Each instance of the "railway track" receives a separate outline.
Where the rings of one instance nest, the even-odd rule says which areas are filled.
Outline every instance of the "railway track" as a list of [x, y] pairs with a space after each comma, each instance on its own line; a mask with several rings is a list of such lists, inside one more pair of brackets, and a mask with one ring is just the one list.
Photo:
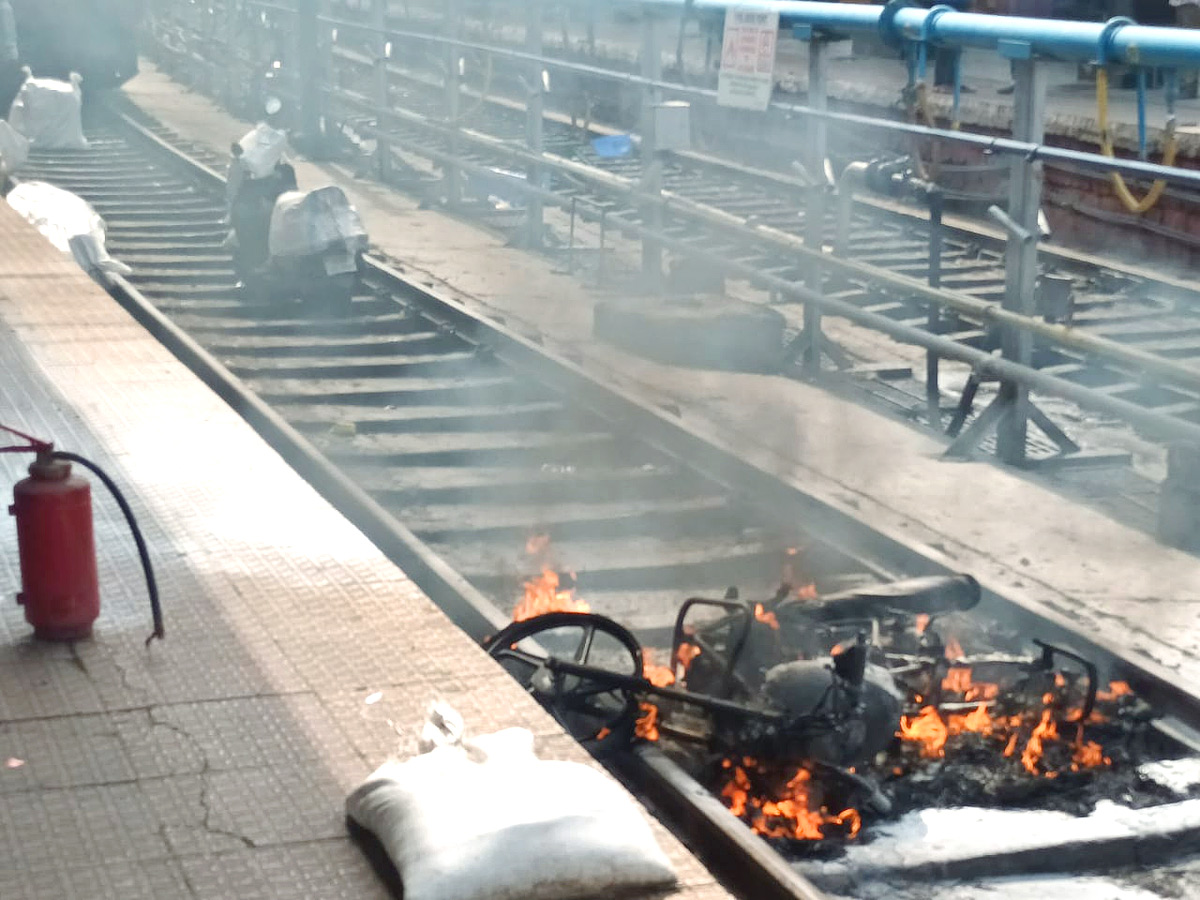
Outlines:
[[[547, 533], [561, 562], [576, 569], [579, 592], [594, 609], [631, 625], [649, 646], [659, 646], [681, 598], [738, 586], [746, 597], [773, 592], [787, 560], [822, 593], [868, 581], [945, 572], [917, 549], [826, 506], [685, 429], [634, 397], [621, 394], [552, 354], [369, 260], [360, 292], [346, 305], [252, 304], [239, 297], [223, 242], [221, 183], [211, 166], [221, 162], [160, 128], [148, 128], [100, 109], [89, 126], [90, 150], [77, 153], [35, 152], [22, 178], [46, 180], [90, 200], [108, 223], [108, 250], [134, 269], [128, 281], [116, 277], [111, 286], [130, 310], [272, 441], [276, 448], [385, 550], [465, 629], [481, 638], [506, 620], [530, 571], [523, 549], [529, 536]], [[662, 757], [643, 751], [617, 764], [621, 774], [697, 841], [748, 896], [812, 898], [816, 894], [784, 862]], [[984, 586], [983, 624], [998, 616], [1028, 634], [1068, 642], [1100, 663], [1104, 677], [1123, 678], [1159, 710], [1158, 730], [1188, 744], [1200, 726], [1200, 704], [1162, 669], [1074, 631], [1070, 623]]]
[[[1126, 348], [1189, 364], [1200, 358], [1200, 295], [1168, 278], [1158, 280], [1117, 267], [1102, 267], [1080, 255], [1050, 250], [1042, 256], [1044, 273], [1070, 278], [1075, 296], [1072, 328]], [[430, 73], [392, 66], [392, 102], [397, 114], [384, 124], [393, 146], [444, 166], [456, 152], [474, 172], [520, 170], [526, 125], [523, 107], [500, 77], [485, 96], [477, 90], [463, 101], [476, 104], [469, 128], [481, 141], [459, 135], [452, 140], [439, 122], [444, 119], [444, 90]], [[797, 178], [698, 154], [672, 154], [662, 170], [662, 189], [695, 207], [763, 227], [799, 242], [805, 236], [808, 188]], [[646, 226], [645, 212], [632, 195], [645, 173], [636, 152], [616, 160], [599, 155], [589, 141], [613, 128], [583, 132], [557, 111], [545, 116], [545, 151], [567, 167], [549, 166], [550, 191], [578, 203], [579, 216], [595, 222], [600, 209], [608, 227], [616, 231]], [[1133, 364], [1101, 353], [1084, 353], [1039, 338], [1034, 346], [1034, 366], [1044, 373], [1193, 425], [1200, 420], [1200, 395], [1194, 384], [1147, 378]], [[991, 352], [999, 346], [1000, 333], [995, 324], [964, 311], [949, 309], [931, 318], [929, 300], [864, 276], [828, 271], [823, 292], [852, 308], [951, 339], [966, 347]], [[878, 271], [923, 281], [930, 267], [928, 223], [920, 213], [873, 202], [856, 203], [849, 240], [837, 255]], [[739, 237], [677, 207], [668, 207], [663, 232], [686, 249], [789, 284], [802, 285], [812, 268], [777, 242]], [[939, 284], [947, 290], [986, 304], [998, 305], [1005, 291], [1003, 244], [994, 231], [957, 225], [946, 229]], [[872, 398], [909, 419], [927, 421], [925, 381], [910, 369], [855, 383]], [[330, 91], [330, 103], [344, 105], [346, 120], [364, 134], [374, 134], [366, 58], [340, 50], [337, 61], [360, 91]], [[1026, 453], [1033, 460], [1053, 458], [1061, 448], [1032, 429]], [[865, 351], [850, 344], [848, 366], [895, 361], [868, 357], [880, 349], [867, 341]], [[802, 323], [801, 304], [774, 297], [798, 331]], [[837, 225], [831, 197], [823, 227], [826, 245], [835, 243]], [[959, 397], [942, 394], [947, 416]], [[497, 175], [490, 187], [503, 193], [504, 175]], [[518, 196], [520, 188], [510, 183], [508, 196]], [[1073, 413], [1060, 421], [1079, 422]]]

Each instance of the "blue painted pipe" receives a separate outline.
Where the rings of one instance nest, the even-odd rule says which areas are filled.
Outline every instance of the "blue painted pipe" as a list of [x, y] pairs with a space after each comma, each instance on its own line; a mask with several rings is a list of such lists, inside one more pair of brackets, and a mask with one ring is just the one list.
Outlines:
[[[807, 25], [818, 31], [850, 35], [876, 33], [893, 42], [922, 40], [922, 36], [936, 45], [955, 48], [1004, 49], [1011, 55], [1025, 45], [1033, 55], [1071, 61], [1097, 61], [1147, 66], [1200, 68], [1200, 29], [1182, 29], [1139, 25], [1125, 20], [1097, 23], [963, 13], [947, 9], [931, 9], [790, 0], [739, 0], [733, 4], [716, 0], [693, 0], [692, 7], [697, 12], [720, 12], [728, 6], [759, 11], [778, 11], [782, 26]], [[686, 0], [642, 0], [641, 6], [682, 11]]]

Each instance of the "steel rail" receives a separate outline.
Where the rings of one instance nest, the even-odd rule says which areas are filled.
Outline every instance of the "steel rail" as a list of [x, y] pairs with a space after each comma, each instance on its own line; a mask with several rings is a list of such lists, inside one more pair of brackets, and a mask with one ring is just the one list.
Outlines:
[[[1020, 157], [1033, 161], [1057, 162], [1102, 172], [1118, 172], [1148, 180], [1161, 180], [1200, 189], [1200, 170], [1170, 167], [1143, 160], [1114, 158], [1100, 154], [1005, 138], [827, 109], [817, 109], [804, 105], [772, 99], [769, 108], [792, 115], [814, 118], [906, 136], [931, 139], [968, 146], [986, 153]], [[600, 78], [628, 86], [667, 91], [675, 95], [698, 97], [715, 103], [718, 91], [667, 80], [649, 78], [629, 72], [621, 72], [480, 42], [450, 38], [432, 33], [387, 27], [382, 30], [386, 37], [420, 41], [488, 54], [516, 62], [541, 64], [547, 68]], [[318, 21], [326, 25], [378, 35], [380, 30], [372, 24], [328, 15], [318, 15]], [[260, 0], [250, 0], [251, 4], [294, 16], [297, 11]], [[630, 0], [634, 2], [653, 2], [649, 0]]]

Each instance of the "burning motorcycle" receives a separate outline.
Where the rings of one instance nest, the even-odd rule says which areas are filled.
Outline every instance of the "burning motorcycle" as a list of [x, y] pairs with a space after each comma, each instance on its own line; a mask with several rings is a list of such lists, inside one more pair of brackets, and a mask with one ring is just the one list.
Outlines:
[[[511, 623], [483, 645], [577, 740], [599, 755], [625, 749], [635, 739], [668, 738], [673, 747], [688, 747], [698, 765], [731, 777], [723, 794], [736, 812], [750, 772], [767, 765], [794, 774], [787, 786], [795, 796], [818, 785], [829, 808], [847, 811], [818, 820], [801, 818], [799, 837], [833, 823], [856, 832], [858, 807], [884, 815], [891, 804], [867, 773], [907, 732], [916, 730], [917, 713], [942, 715], [955, 728], [959, 718], [1009, 722], [1013, 711], [1027, 706], [1039, 711], [1051, 696], [1075, 722], [1087, 722], [1097, 699], [1096, 668], [1072, 651], [1042, 643], [1034, 656], [994, 654], [972, 658], [943, 643], [931, 621], [974, 609], [981, 599], [980, 585], [968, 575], [911, 579], [819, 597], [784, 586], [766, 603], [747, 603], [732, 588], [723, 599], [691, 598], [683, 603], [675, 620], [669, 666], [652, 666], [634, 635], [612, 619], [590, 613], [554, 612]], [[971, 681], [985, 674], [1003, 685], [1003, 696]]]

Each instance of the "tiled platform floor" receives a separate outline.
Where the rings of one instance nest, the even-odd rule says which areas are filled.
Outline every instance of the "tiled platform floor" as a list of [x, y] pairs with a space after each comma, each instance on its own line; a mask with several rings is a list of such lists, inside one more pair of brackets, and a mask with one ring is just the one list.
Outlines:
[[[0, 842], [0, 896], [3, 900], [231, 898], [383, 898], [389, 893], [346, 834], [344, 795], [391, 752], [412, 753], [424, 708], [436, 697], [458, 706], [476, 732], [523, 724], [537, 733], [544, 754], [586, 761], [586, 755], [395, 567], [290, 469], [253, 431], [74, 266], [0, 203], [0, 422], [37, 434], [96, 461], [127, 491], [152, 551], [166, 616], [167, 640], [143, 647], [151, 619], [133, 543], [115, 506], [93, 479], [103, 611], [93, 640], [67, 645], [35, 644], [13, 597], [19, 585], [14, 526], [0, 524], [0, 761]], [[703, 867], [660, 826], [656, 834], [679, 868], [684, 898], [726, 897]], [[0, 456], [0, 482], [6, 495], [22, 473], [25, 457]], [[363, 703], [376, 690], [381, 702]]]

